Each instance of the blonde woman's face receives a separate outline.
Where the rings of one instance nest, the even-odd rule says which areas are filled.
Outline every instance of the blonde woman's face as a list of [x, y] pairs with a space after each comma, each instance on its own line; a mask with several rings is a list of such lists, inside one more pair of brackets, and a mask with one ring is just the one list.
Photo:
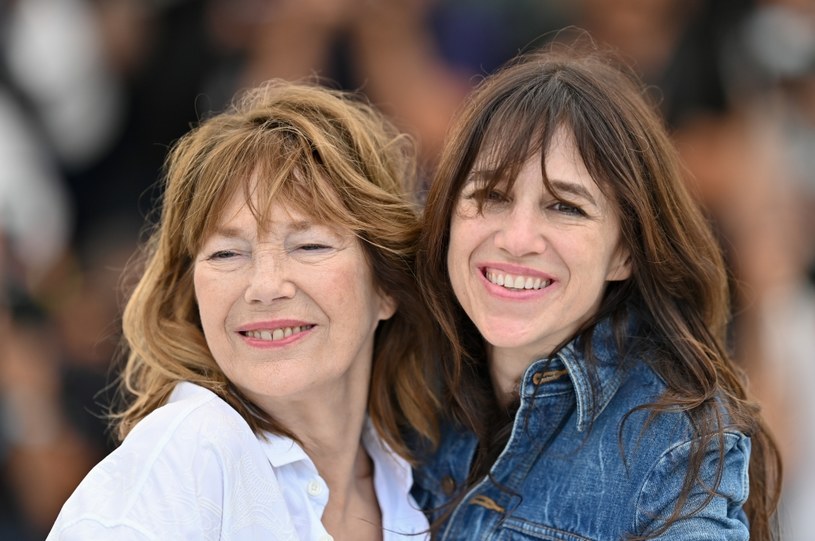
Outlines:
[[374, 332], [380, 320], [389, 318], [394, 312], [393, 301], [378, 292], [359, 241], [349, 232], [316, 223], [308, 216], [277, 203], [271, 208], [269, 228], [261, 229], [239, 190], [226, 208], [214, 232], [206, 238], [195, 262], [194, 287], [205, 337], [216, 362], [231, 382], [256, 404], [268, 411], [291, 399], [316, 399], [341, 389], [358, 389], [362, 394], [367, 391], [372, 358]]

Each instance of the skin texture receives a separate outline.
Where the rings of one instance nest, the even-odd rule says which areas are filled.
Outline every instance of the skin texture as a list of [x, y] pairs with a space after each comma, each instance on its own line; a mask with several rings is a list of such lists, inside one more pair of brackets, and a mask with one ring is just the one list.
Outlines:
[[[278, 415], [296, 401], [321, 403], [327, 393], [332, 396], [343, 391], [365, 397], [370, 369], [374, 332], [379, 321], [393, 315], [393, 304], [375, 290], [370, 270], [358, 241], [349, 233], [314, 223], [308, 216], [275, 204], [268, 229], [263, 231], [243, 199], [243, 194], [237, 193], [227, 208], [215, 232], [206, 239], [195, 265], [194, 282], [204, 332], [215, 359], [227, 376], [252, 400], [272, 414]], [[265, 331], [295, 329], [293, 335], [271, 341]]]
[[[374, 333], [380, 321], [391, 317], [396, 309], [393, 301], [376, 290], [371, 271], [359, 241], [350, 232], [316, 223], [311, 217], [279, 203], [271, 205], [268, 223], [261, 227], [241, 192], [236, 192], [211, 235], [207, 235], [194, 265], [194, 286], [205, 338], [217, 364], [235, 386], [266, 413], [293, 427], [329, 486], [332, 495], [323, 514], [323, 525], [338, 539], [357, 538], [380, 539], [380, 514], [374, 489], [371, 460], [358, 442], [366, 408], [372, 365]], [[351, 477], [337, 477], [337, 471], [352, 471]], [[367, 526], [360, 532], [359, 519]]]
[[480, 181], [490, 168], [488, 159], [479, 159], [461, 193], [451, 224], [450, 243], [447, 258], [451, 282], [457, 299], [491, 347], [490, 368], [498, 395], [509, 394], [523, 371], [531, 362], [550, 353], [561, 342], [571, 336], [597, 309], [607, 282], [626, 279], [631, 273], [627, 252], [621, 245], [619, 221], [610, 204], [586, 169], [568, 132], [560, 130], [546, 152], [546, 174], [566, 204], [548, 192], [543, 181], [539, 155], [532, 155], [523, 166], [511, 191], [497, 190], [487, 195], [483, 212], [479, 214], [473, 195], [480, 189]]

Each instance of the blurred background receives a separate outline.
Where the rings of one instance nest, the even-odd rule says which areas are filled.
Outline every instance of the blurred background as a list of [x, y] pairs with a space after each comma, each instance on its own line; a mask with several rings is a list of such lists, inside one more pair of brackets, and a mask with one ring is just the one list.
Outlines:
[[786, 540], [811, 540], [815, 521], [815, 392], [815, 186], [815, 0], [0, 0], [0, 389], [0, 541], [43, 539], [63, 502], [89, 468], [114, 447], [103, 417], [112, 395], [107, 386], [115, 375], [123, 296], [121, 273], [153, 219], [160, 190], [156, 185], [168, 146], [204, 115], [222, 108], [236, 91], [272, 77], [298, 79], [318, 74], [332, 86], [362, 91], [418, 141], [424, 174], [431, 172], [451, 116], [473, 84], [517, 53], [555, 39], [568, 40], [576, 28], [588, 30], [596, 41], [617, 48], [649, 84], [686, 163], [687, 179], [718, 231], [732, 271], [735, 306], [732, 334], [734, 355], [750, 376], [750, 385], [783, 451], [786, 469], [781, 521]]

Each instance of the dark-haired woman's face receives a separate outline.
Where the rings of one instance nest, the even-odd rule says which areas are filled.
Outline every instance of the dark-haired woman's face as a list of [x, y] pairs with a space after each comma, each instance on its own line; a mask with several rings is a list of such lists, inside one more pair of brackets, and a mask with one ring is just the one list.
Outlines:
[[627, 253], [621, 246], [619, 221], [610, 203], [589, 174], [568, 132], [561, 129], [546, 152], [546, 174], [563, 201], [552, 196], [543, 182], [539, 155], [532, 156], [522, 168], [511, 190], [498, 188], [484, 195], [483, 213], [478, 214], [476, 197], [483, 186], [489, 163], [478, 160], [460, 195], [451, 222], [450, 242], [447, 258], [451, 283], [458, 301], [497, 355], [507, 354], [526, 362], [549, 354], [559, 343], [569, 338], [596, 312], [608, 281], [627, 279], [630, 273]]

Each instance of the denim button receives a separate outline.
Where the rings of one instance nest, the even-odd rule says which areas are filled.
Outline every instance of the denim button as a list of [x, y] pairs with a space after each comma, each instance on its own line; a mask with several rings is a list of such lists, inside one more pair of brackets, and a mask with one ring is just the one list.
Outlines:
[[541, 385], [560, 378], [561, 377], [568, 374], [568, 370], [562, 369], [564, 370], [557, 370], [541, 371], [537, 372], [532, 376], [532, 380], [535, 385]]
[[452, 477], [448, 475], [443, 478], [441, 482], [442, 491], [448, 496], [451, 496], [454, 492], [456, 488], [456, 482]]

